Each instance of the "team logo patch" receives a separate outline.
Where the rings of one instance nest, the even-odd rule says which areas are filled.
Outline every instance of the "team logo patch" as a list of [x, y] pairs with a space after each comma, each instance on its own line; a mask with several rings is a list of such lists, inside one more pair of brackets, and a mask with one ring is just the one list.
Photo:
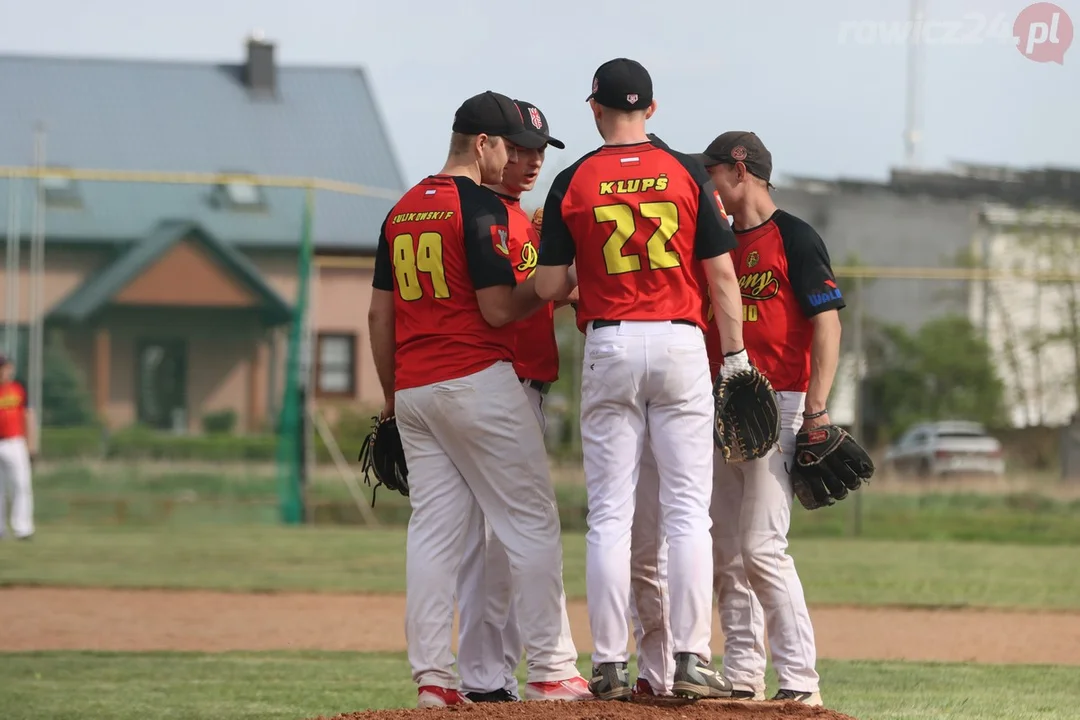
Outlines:
[[747, 156], [747, 151], [745, 147], [740, 145], [732, 149], [731, 153], [731, 157], [736, 161], [740, 161], [744, 160]]
[[542, 129], [543, 123], [540, 113], [538, 109], [530, 106], [529, 111], [530, 119], [533, 126], [537, 129]]
[[746, 267], [751, 268], [757, 265], [760, 259], [758, 251], [752, 251], [747, 255], [746, 262]]
[[598, 78], [594, 76], [592, 83], [592, 93], [594, 94], [598, 92], [599, 85], [598, 82]]
[[632, 104], [636, 104], [639, 98], [638, 94], [631, 93], [626, 96], [628, 103]]
[[509, 256], [510, 253], [508, 245], [508, 230], [507, 226], [499, 225], [493, 225], [490, 229], [493, 245], [496, 249], [504, 255]]

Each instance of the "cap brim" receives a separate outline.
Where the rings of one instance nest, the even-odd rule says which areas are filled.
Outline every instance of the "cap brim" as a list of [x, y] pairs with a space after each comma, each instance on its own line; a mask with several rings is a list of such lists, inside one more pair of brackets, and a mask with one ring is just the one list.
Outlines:
[[518, 146], [530, 149], [540, 149], [545, 147], [548, 139], [544, 136], [537, 133], [526, 130], [521, 132], [505, 136], [506, 139]]
[[692, 157], [700, 161], [706, 168], [721, 164], [721, 162], [704, 153], [699, 153], [690, 155]]
[[565, 149], [565, 144], [561, 141], [552, 137], [548, 137], [546, 143], [559, 149]]

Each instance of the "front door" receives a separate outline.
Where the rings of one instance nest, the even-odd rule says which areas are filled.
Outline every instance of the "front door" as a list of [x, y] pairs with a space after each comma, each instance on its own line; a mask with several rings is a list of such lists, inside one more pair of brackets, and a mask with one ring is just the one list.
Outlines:
[[141, 339], [136, 345], [136, 383], [137, 415], [139, 424], [156, 429], [183, 431], [187, 430], [186, 342], [181, 339]]

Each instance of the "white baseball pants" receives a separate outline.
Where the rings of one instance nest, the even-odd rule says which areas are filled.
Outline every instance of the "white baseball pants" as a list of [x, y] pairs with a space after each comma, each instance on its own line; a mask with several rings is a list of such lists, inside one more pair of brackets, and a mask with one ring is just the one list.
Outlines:
[[413, 678], [417, 684], [456, 688], [460, 686], [451, 649], [455, 589], [465, 550], [467, 535], [475, 513], [483, 513], [508, 556], [512, 586], [527, 663], [529, 682], [556, 681], [578, 676], [576, 649], [566, 643], [562, 629], [568, 628], [562, 579], [562, 551], [559, 522], [544, 444], [526, 395], [509, 362], [499, 362], [470, 376], [396, 392], [396, 416], [410, 472], [410, 503], [412, 508], [407, 541], [406, 637]]
[[726, 464], [718, 452], [715, 458], [715, 484], [712, 507], [716, 577], [715, 586], [720, 608], [721, 627], [725, 637], [723, 673], [737, 689], [764, 691], [766, 670], [765, 629], [781, 688], [803, 692], [819, 692], [814, 633], [801, 582], [787, 550], [793, 494], [789, 471], [793, 461], [796, 434], [801, 426], [805, 394], [779, 391], [778, 396], [782, 419], [780, 446], [764, 458], [746, 463]]
[[19, 538], [31, 536], [35, 530], [33, 515], [33, 497], [31, 479], [31, 468], [28, 447], [24, 437], [0, 439], [0, 536], [4, 533], [8, 519], [5, 502], [7, 494], [11, 494], [11, 508], [10, 525], [13, 535]]
[[711, 545], [709, 508], [712, 491], [712, 406], [710, 373], [702, 331], [695, 326], [666, 322], [624, 321], [621, 325], [598, 328], [589, 325], [583, 359], [581, 424], [585, 476], [589, 503], [586, 565], [589, 618], [594, 642], [593, 663], [628, 662], [628, 621], [631, 592], [631, 538], [640, 460], [647, 441], [658, 465], [660, 518], [668, 546], [672, 644], [672, 653], [691, 652], [710, 662], [713, 558], [707, 550]]
[[631, 536], [631, 589], [630, 620], [633, 627], [638, 658], [638, 678], [645, 678], [656, 695], [671, 695], [674, 678], [674, 662], [670, 624], [670, 605], [667, 574], [667, 544], [660, 524], [659, 475], [649, 444], [645, 443], [642, 451]]
[[[461, 689], [465, 692], [490, 692], [501, 688], [518, 697], [518, 683], [515, 672], [524, 652], [511, 588], [509, 559], [504, 548], [481, 513], [475, 513], [467, 534], [465, 555], [458, 578], [459, 635], [457, 663], [461, 679]], [[542, 405], [543, 396], [535, 387], [523, 386], [543, 436], [547, 424]], [[567, 623], [563, 640], [571, 652], [575, 651]]]

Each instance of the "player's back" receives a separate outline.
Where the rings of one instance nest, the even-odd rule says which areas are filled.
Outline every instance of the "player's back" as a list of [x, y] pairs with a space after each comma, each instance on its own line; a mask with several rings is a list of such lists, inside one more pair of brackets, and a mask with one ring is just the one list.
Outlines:
[[[511, 360], [513, 337], [509, 330], [490, 326], [481, 314], [477, 300], [474, 268], [478, 233], [483, 234], [490, 246], [505, 248], [507, 234], [505, 210], [495, 194], [465, 177], [439, 175], [427, 177], [403, 195], [384, 221], [383, 234], [393, 269], [393, 287], [395, 295], [396, 389], [400, 390], [470, 375], [500, 360]], [[512, 272], [507, 259], [506, 271], [512, 285]]]
[[582, 329], [589, 320], [688, 320], [705, 328], [701, 297], [705, 289], [704, 273], [695, 255], [699, 210], [702, 202], [703, 168], [695, 168], [691, 159], [670, 149], [658, 139], [629, 145], [604, 146], [587, 155], [557, 178], [554, 184], [562, 193], [561, 214], [573, 243], [579, 287], [578, 320]]

